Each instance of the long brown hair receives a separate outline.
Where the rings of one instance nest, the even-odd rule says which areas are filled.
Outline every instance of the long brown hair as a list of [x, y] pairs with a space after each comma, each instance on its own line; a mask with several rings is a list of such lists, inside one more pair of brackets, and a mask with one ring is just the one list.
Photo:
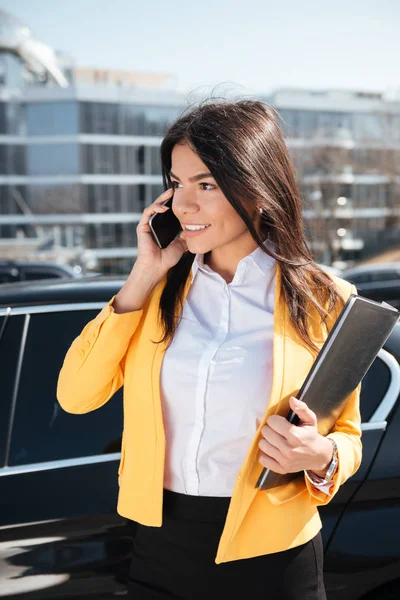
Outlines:
[[[243, 220], [255, 241], [262, 250], [279, 261], [281, 268], [282, 291], [289, 310], [291, 322], [302, 339], [314, 351], [318, 351], [309, 334], [307, 317], [309, 305], [315, 308], [323, 321], [337, 303], [343, 300], [335, 283], [314, 261], [306, 242], [302, 218], [302, 203], [293, 167], [275, 109], [262, 101], [254, 100], [234, 100], [206, 100], [187, 110], [171, 125], [161, 144], [161, 158], [164, 189], [171, 187], [170, 173], [172, 149], [178, 143], [187, 143], [209, 169], [224, 195]], [[176, 265], [168, 271], [166, 284], [160, 299], [160, 316], [164, 334], [161, 341], [171, 341], [177, 327], [182, 307], [182, 297], [195, 255], [187, 251]], [[257, 227], [251, 216], [261, 206], [263, 210], [261, 221]], [[265, 247], [263, 241], [268, 237], [274, 246], [275, 252]]]

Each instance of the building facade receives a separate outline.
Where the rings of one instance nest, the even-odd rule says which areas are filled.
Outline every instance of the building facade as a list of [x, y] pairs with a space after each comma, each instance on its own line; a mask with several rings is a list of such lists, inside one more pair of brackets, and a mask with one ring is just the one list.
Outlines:
[[382, 94], [342, 90], [332, 90], [320, 91], [287, 89], [278, 91], [266, 99], [278, 110], [296, 170], [303, 199], [305, 223], [309, 244], [318, 260], [330, 264], [335, 261], [349, 263], [365, 258], [400, 244], [400, 101], [387, 101]]
[[0, 10], [0, 258], [41, 258], [80, 263], [84, 266], [105, 272], [128, 272], [137, 253], [136, 227], [144, 208], [162, 192], [159, 147], [162, 137], [168, 126], [181, 112], [185, 103], [183, 96], [174, 92], [174, 76], [168, 73], [122, 72], [77, 68], [68, 56], [57, 55], [37, 40], [28, 27]]
[[[173, 91], [173, 76], [166, 74], [122, 73], [77, 69], [67, 56], [53, 56], [51, 62], [32, 37], [28, 50], [21, 52], [18, 39], [20, 23], [6, 18], [0, 27], [0, 258], [38, 258], [59, 260], [110, 273], [128, 273], [137, 254], [136, 227], [142, 212], [162, 191], [159, 145], [166, 129], [186, 108], [186, 97]], [[263, 99], [277, 109], [296, 170], [304, 205], [304, 217], [308, 241], [316, 261], [328, 264], [351, 264], [400, 242], [400, 102], [386, 100], [381, 94], [332, 90], [322, 91], [282, 89]], [[35, 50], [37, 61], [28, 62]]]
[[[117, 98], [106, 90], [80, 90], [72, 87], [66, 90], [26, 89], [23, 94], [0, 103], [0, 112], [3, 116], [0, 134], [0, 214], [5, 215], [25, 215], [34, 224], [39, 222], [46, 238], [61, 238], [61, 247], [79, 248], [97, 264], [95, 268], [108, 272], [127, 271], [137, 248], [136, 226], [144, 207], [152, 202], [162, 191], [159, 147], [163, 134], [168, 126], [182, 111], [184, 101], [173, 93], [136, 92], [133, 97]], [[4, 238], [17, 237], [18, 230], [28, 237], [36, 234], [31, 225], [25, 225], [25, 219], [6, 225], [3, 218], [0, 234]], [[45, 215], [60, 215], [59, 222], [54, 221], [46, 227]]]

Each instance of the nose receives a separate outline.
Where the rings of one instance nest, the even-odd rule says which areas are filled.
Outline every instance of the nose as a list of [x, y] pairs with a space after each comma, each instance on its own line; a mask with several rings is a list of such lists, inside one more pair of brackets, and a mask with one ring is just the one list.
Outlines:
[[199, 207], [195, 197], [190, 192], [178, 189], [175, 193], [173, 199], [173, 211], [176, 216], [181, 219], [188, 214], [195, 214], [199, 211]]

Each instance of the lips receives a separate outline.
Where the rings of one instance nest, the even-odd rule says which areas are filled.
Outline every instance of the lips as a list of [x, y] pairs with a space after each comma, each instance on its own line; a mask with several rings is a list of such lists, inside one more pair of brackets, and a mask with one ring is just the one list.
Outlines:
[[185, 231], [196, 231], [203, 230], [209, 227], [211, 225], [206, 225], [200, 224], [202, 225], [192, 224], [185, 224], [184, 227]]
[[[186, 239], [190, 239], [199, 236], [207, 230], [210, 226], [211, 225], [205, 226], [187, 225], [183, 225], [185, 237]], [[191, 229], [187, 228], [189, 227], [194, 227]]]

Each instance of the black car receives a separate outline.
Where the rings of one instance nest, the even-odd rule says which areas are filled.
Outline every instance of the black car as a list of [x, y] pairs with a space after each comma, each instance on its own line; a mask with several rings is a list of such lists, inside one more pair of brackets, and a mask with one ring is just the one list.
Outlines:
[[52, 262], [35, 261], [0, 260], [0, 284], [41, 279], [47, 279], [80, 277], [82, 273], [81, 267], [77, 266], [75, 267], [65, 264], [60, 264]]
[[[57, 379], [66, 352], [73, 340], [124, 283], [118, 278], [96, 278], [90, 281], [74, 280], [20, 283], [0, 286], [0, 362], [1, 378], [0, 427], [0, 598], [39, 600], [62, 598], [95, 598], [104, 600], [126, 595], [125, 583], [130, 560], [131, 542], [135, 524], [117, 514], [117, 472], [120, 455], [122, 423], [122, 394], [120, 389], [111, 400], [98, 410], [82, 415], [68, 414], [61, 409], [56, 398]], [[369, 600], [400, 598], [400, 398], [400, 326], [398, 324], [363, 380], [361, 398], [363, 429], [363, 459], [360, 469], [339, 491], [329, 504], [321, 509], [325, 555], [325, 581], [329, 600]]]
[[400, 262], [384, 262], [380, 263], [369, 263], [356, 266], [347, 269], [343, 271], [341, 276], [351, 281], [357, 286], [362, 283], [385, 282], [400, 282]]
[[378, 302], [385, 301], [400, 310], [400, 261], [393, 263], [373, 263], [347, 269], [340, 274], [340, 277], [347, 280], [356, 285], [359, 294]]

